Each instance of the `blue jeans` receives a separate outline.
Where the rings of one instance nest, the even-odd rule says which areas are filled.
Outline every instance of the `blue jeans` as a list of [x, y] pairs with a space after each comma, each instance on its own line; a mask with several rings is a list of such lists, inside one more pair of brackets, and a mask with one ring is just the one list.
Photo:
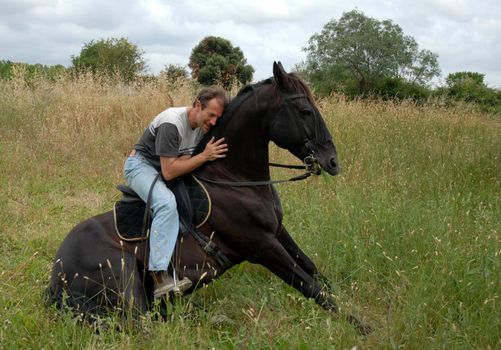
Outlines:
[[[179, 218], [174, 194], [169, 190], [162, 179], [159, 179], [154, 186], [151, 199], [152, 221], [149, 240], [150, 246], [148, 270], [153, 271], [166, 271], [170, 261], [176, 244], [179, 228]], [[145, 158], [138, 153], [125, 160], [124, 169], [124, 176], [129, 186], [146, 202], [151, 185], [158, 173], [158, 172]]]

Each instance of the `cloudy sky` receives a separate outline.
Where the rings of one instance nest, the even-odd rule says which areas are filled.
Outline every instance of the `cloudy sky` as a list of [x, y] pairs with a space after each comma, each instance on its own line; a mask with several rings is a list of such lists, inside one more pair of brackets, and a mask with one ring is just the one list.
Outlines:
[[212, 0], [208, 1], [176, 0], [0, 0], [0, 59], [31, 63], [71, 65], [71, 55], [78, 55], [84, 44], [94, 39], [125, 37], [143, 49], [151, 73], [157, 74], [167, 63], [187, 65], [192, 48], [203, 38], [209, 35], [220, 36], [231, 41], [233, 45], [241, 48], [248, 62], [256, 69], [254, 80], [261, 80], [272, 75], [272, 61], [281, 60], [287, 70], [306, 58], [302, 50], [311, 36], [320, 31], [325, 24], [332, 19], [339, 19], [343, 13], [356, 8], [366, 15], [380, 20], [390, 19], [418, 42], [420, 49], [428, 49], [438, 54], [443, 77], [452, 72], [471, 71], [483, 73], [488, 86], [501, 88], [501, 0], [321, 0]]

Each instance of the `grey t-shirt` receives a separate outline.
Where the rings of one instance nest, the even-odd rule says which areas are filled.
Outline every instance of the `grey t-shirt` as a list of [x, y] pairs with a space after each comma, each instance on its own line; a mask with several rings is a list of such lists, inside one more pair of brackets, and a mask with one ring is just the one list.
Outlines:
[[191, 155], [203, 135], [201, 128], [192, 129], [189, 123], [187, 113], [187, 107], [178, 107], [176, 108], [170, 108], [157, 115], [145, 130], [143, 134], [134, 148], [144, 156], [159, 172], [160, 170], [160, 156], [171, 157], [178, 157], [184, 155]]

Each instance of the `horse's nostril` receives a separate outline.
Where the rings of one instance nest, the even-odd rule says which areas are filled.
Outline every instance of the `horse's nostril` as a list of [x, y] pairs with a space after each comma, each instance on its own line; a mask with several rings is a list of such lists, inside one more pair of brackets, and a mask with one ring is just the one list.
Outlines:
[[335, 157], [332, 157], [329, 162], [330, 166], [333, 168], [337, 168], [337, 164], [336, 159]]

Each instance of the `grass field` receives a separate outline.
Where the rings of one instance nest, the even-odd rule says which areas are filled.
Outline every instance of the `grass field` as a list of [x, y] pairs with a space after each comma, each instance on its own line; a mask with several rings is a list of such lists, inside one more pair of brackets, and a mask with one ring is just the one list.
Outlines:
[[[344, 320], [333, 317], [259, 266], [246, 263], [234, 268], [214, 283], [172, 306], [168, 321], [158, 321], [154, 312], [145, 316], [139, 329], [121, 326], [113, 316], [91, 327], [44, 304], [42, 295], [48, 281], [53, 255], [69, 230], [82, 219], [110, 209], [118, 194], [114, 186], [122, 181], [122, 165], [128, 151], [151, 118], [169, 105], [188, 105], [197, 88], [187, 83], [175, 87], [153, 82], [122, 87], [84, 77], [77, 81], [62, 80], [52, 84], [36, 79], [29, 87], [20, 79], [0, 83], [0, 248], [0, 349], [34, 348], [59, 349], [169, 349], [353, 349], [492, 349], [501, 348], [500, 270], [501, 196], [501, 120], [464, 107], [453, 109], [404, 103], [348, 101], [335, 96], [318, 103], [337, 144], [342, 171], [336, 178], [324, 176], [297, 183], [278, 186], [285, 214], [284, 223], [302, 248], [331, 280], [338, 303], [371, 323], [377, 331], [362, 338]], [[271, 147], [273, 161], [292, 161], [292, 157], [285, 151]], [[274, 178], [290, 176], [290, 172], [274, 170]]]

